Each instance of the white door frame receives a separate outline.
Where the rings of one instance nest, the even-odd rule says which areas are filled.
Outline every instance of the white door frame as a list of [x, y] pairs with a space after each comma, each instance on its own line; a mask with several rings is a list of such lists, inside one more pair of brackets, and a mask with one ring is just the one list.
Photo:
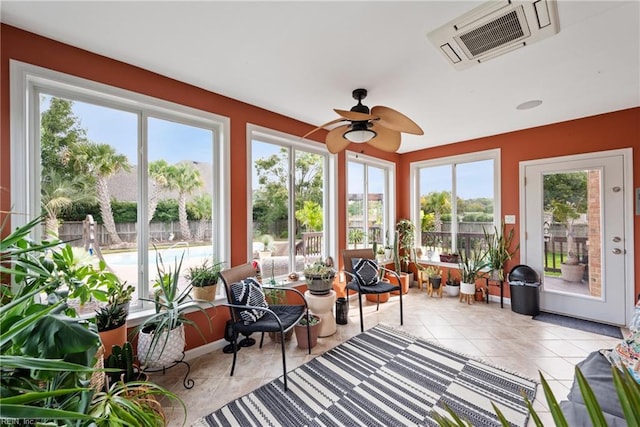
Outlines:
[[526, 237], [525, 171], [526, 167], [561, 161], [572, 161], [588, 159], [600, 156], [622, 155], [624, 166], [623, 176], [624, 194], [623, 200], [624, 208], [624, 221], [626, 256], [624, 276], [625, 284], [625, 319], [628, 327], [632, 317], [636, 300], [635, 289], [635, 261], [634, 250], [635, 246], [634, 237], [634, 213], [633, 206], [634, 202], [633, 173], [633, 152], [632, 148], [620, 149], [571, 155], [519, 162], [519, 192], [520, 228], [520, 259], [523, 264], [527, 259], [526, 246]]

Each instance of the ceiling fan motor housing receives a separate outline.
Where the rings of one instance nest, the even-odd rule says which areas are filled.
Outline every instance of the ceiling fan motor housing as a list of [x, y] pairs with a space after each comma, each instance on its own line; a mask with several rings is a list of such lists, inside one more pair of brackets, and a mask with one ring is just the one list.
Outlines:
[[362, 99], [366, 98], [367, 94], [367, 90], [362, 88], [358, 89], [355, 89], [352, 93], [353, 98], [357, 100], [358, 104], [352, 107], [349, 111], [357, 112], [365, 114], [370, 114], [370, 109], [366, 106], [361, 103]]

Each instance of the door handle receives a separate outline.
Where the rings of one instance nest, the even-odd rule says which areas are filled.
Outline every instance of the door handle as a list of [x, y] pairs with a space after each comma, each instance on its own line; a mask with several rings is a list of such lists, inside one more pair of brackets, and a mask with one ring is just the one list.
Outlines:
[[618, 248], [614, 248], [612, 251], [613, 254], [622, 254], [622, 250]]
[[621, 238], [617, 236], [616, 236], [612, 238], [612, 241], [616, 243], [620, 242], [621, 240]]

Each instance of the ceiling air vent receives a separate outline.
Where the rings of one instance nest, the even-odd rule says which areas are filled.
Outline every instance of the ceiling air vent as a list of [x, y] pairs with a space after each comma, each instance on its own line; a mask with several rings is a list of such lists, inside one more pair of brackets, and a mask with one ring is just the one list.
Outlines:
[[455, 68], [462, 69], [475, 65], [555, 34], [559, 31], [556, 0], [545, 0], [513, 1], [503, 0], [501, 1], [491, 1], [480, 6], [428, 34], [428, 38], [444, 55]]

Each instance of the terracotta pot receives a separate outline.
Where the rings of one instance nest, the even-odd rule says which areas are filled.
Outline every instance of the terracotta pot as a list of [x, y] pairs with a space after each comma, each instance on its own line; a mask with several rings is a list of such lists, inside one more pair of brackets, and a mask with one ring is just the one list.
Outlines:
[[319, 329], [321, 321], [317, 316], [310, 315], [309, 318], [313, 317], [319, 320], [317, 324], [311, 325], [309, 329], [310, 335], [310, 348], [307, 333], [307, 327], [299, 324], [294, 327], [295, 332], [298, 345], [299, 348], [306, 349], [315, 347], [317, 345], [317, 341], [319, 334]]
[[122, 346], [127, 340], [127, 327], [126, 322], [125, 324], [117, 328], [111, 330], [99, 332], [100, 339], [104, 347], [104, 357], [106, 358], [112, 353], [112, 349], [113, 345]]
[[[402, 293], [404, 294], [408, 294], [410, 285], [413, 278], [413, 273], [407, 273], [403, 272], [401, 273], [400, 274], [400, 278]], [[392, 294], [395, 295], [399, 295], [399, 291], [393, 291]]]
[[366, 294], [366, 300], [372, 302], [377, 303], [378, 301], [378, 295], [380, 299], [379, 301], [380, 303], [384, 303], [388, 301], [390, 297], [390, 292], [385, 292], [387, 293], [377, 294]]
[[192, 287], [191, 291], [194, 299], [209, 301], [214, 301], [217, 289], [217, 284], [213, 285], [201, 287]]

